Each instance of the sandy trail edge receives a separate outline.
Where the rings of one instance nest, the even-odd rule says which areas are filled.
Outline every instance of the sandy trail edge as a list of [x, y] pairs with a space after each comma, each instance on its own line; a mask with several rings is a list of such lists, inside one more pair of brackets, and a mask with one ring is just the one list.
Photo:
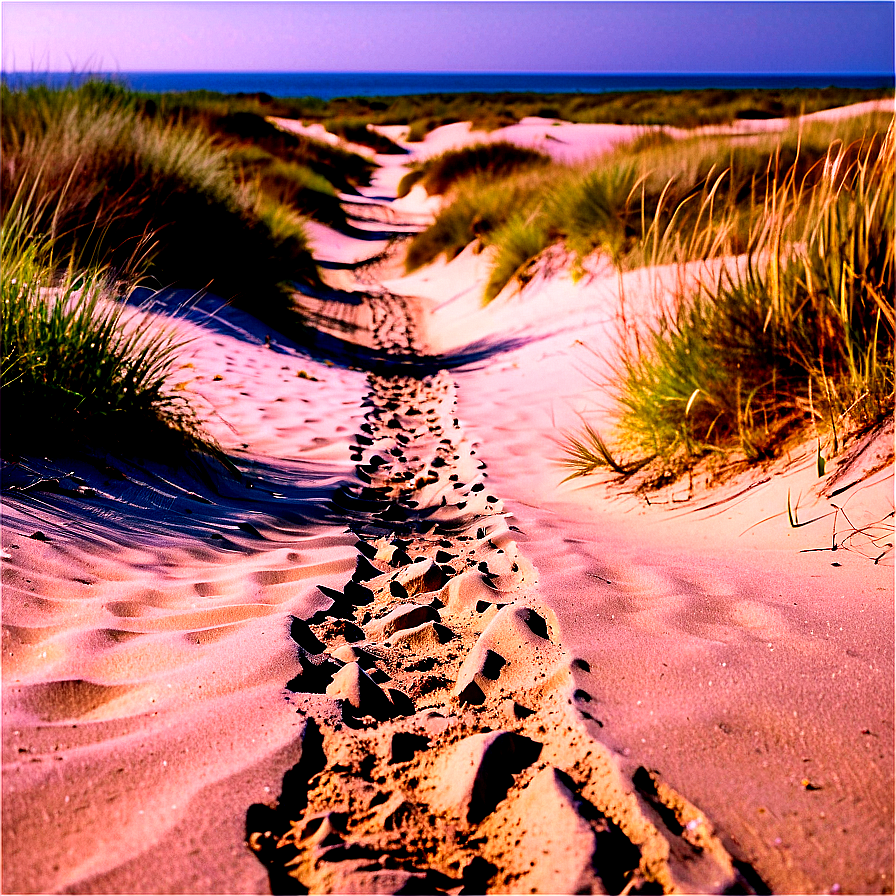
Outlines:
[[[578, 425], [578, 412], [601, 410], [590, 377], [606, 373], [589, 348], [612, 357], [618, 299], [616, 276], [596, 270], [577, 284], [550, 258], [521, 296], [512, 289], [485, 310], [479, 306], [487, 260], [468, 251], [449, 265], [440, 261], [412, 276], [384, 280], [387, 289], [418, 295], [426, 308], [421, 327], [435, 351], [498, 332], [532, 345], [472, 373], [458, 372], [460, 415], [480, 439], [494, 479], [528, 534], [527, 551], [546, 577], [540, 590], [560, 619], [563, 642], [602, 671], [595, 677], [578, 676], [591, 691], [602, 693], [601, 737], [640, 764], [674, 773], [672, 780], [724, 827], [726, 844], [751, 860], [775, 891], [893, 891], [893, 507], [892, 426], [863, 447], [859, 464], [841, 456], [821, 482], [814, 476], [814, 445], [770, 470], [746, 475], [714, 492], [689, 496], [686, 487], [661, 496], [654, 508], [601, 487], [567, 486], [557, 495], [560, 468], [530, 458], [557, 456], [553, 443], [563, 428]], [[626, 275], [626, 296], [650, 300], [663, 271]], [[785, 523], [788, 490], [800, 504], [800, 518], [819, 521], [794, 531]], [[865, 111], [864, 107], [824, 113], [834, 119]], [[840, 553], [830, 552], [832, 531]]]
[[306, 718], [302, 760], [286, 775], [278, 803], [254, 805], [247, 818], [250, 845], [269, 868], [274, 891], [349, 892], [545, 892], [750, 891], [751, 869], [732, 861], [700, 811], [644, 768], [623, 775], [614, 754], [585, 731], [590, 693], [574, 687], [572, 668], [589, 669], [560, 646], [555, 615], [538, 600], [537, 572], [518, 548], [496, 497], [454, 411], [457, 393], [447, 372], [419, 379], [404, 376], [372, 377], [365, 423], [356, 436], [359, 483], [337, 496], [360, 540], [357, 569], [342, 591], [324, 590], [334, 605], [312, 617], [293, 621], [292, 635], [303, 650], [303, 672], [288, 684], [296, 710]]

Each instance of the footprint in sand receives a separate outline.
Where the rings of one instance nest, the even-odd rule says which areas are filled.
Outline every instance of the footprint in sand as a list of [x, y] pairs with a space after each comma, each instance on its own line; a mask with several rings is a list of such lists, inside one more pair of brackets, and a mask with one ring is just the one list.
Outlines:
[[[303, 671], [289, 683], [289, 702], [306, 718], [302, 761], [287, 773], [277, 806], [252, 806], [247, 815], [248, 845], [267, 867], [274, 892], [436, 893], [495, 892], [750, 892], [750, 888], [698, 810], [647, 772], [628, 779], [613, 753], [588, 735], [583, 722], [587, 694], [574, 688], [571, 659], [559, 642], [557, 620], [537, 599], [537, 572], [513, 539], [500, 499], [484, 483], [484, 469], [455, 414], [456, 386], [445, 371], [421, 378], [371, 375], [366, 414], [353, 448], [358, 483], [340, 490], [333, 500], [358, 538], [357, 568], [342, 590], [320, 586], [331, 607], [289, 624]], [[378, 293], [373, 305], [380, 346], [405, 351], [414, 345], [405, 305], [396, 297]]]

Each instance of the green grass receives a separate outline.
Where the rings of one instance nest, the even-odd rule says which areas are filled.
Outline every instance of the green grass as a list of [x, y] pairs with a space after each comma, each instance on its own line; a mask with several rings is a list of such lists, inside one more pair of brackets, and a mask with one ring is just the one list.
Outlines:
[[336, 189], [331, 182], [308, 166], [297, 162], [279, 159], [257, 146], [247, 145], [233, 148], [229, 154], [230, 161], [236, 168], [238, 183], [249, 187], [250, 191], [272, 202], [285, 206], [301, 215], [338, 229], [345, 229], [348, 225], [346, 214], [338, 198]]
[[477, 241], [483, 246], [492, 244], [494, 234], [516, 214], [526, 216], [537, 210], [542, 189], [550, 179], [547, 169], [541, 170], [537, 168], [524, 173], [498, 179], [474, 176], [464, 179], [462, 187], [453, 193], [453, 201], [439, 212], [431, 226], [414, 237], [407, 249], [406, 268], [411, 271], [444, 255], [450, 261], [471, 243]]
[[116, 301], [120, 288], [106, 268], [60, 267], [51, 239], [34, 232], [33, 198], [17, 194], [0, 229], [0, 264], [3, 274], [0, 296], [2, 302], [0, 383], [3, 399], [3, 453], [37, 451], [45, 454], [75, 450], [85, 443], [108, 450], [165, 454], [197, 449], [220, 456], [219, 450], [205, 436], [185, 400], [168, 389], [168, 372], [179, 346], [167, 335], [124, 318], [125, 305]]
[[[654, 329], [636, 347], [628, 343], [617, 371], [619, 416], [611, 446], [593, 428], [569, 439], [565, 461], [573, 477], [609, 466], [622, 476], [646, 466], [645, 481], [652, 483], [673, 479], [707, 456], [756, 462], [776, 455], [791, 436], [813, 431], [829, 440], [836, 452], [845, 434], [865, 430], [892, 413], [894, 402], [894, 341], [896, 337], [894, 232], [896, 221], [893, 125], [885, 137], [852, 144], [833, 143], [824, 160], [806, 174], [799, 163], [774, 175], [765, 202], [755, 210], [747, 267], [724, 266], [716, 279], [692, 294], [680, 296], [676, 310], [662, 315]], [[697, 224], [696, 245], [718, 244], [718, 229], [728, 225], [706, 214]]]
[[277, 230], [272, 230], [270, 210], [278, 198], [266, 195], [257, 183], [241, 179], [229, 148], [203, 129], [143, 116], [134, 97], [93, 84], [78, 89], [13, 91], [2, 87], [3, 164], [0, 173], [0, 207], [5, 218], [11, 197], [30, 194], [34, 231], [52, 238], [57, 253], [72, 253], [125, 274], [139, 272], [152, 276], [158, 284], [209, 289], [239, 304], [251, 303], [254, 314], [275, 326], [295, 330], [302, 324], [291, 308], [288, 285], [295, 280], [316, 281], [317, 273], [298, 215], [279, 214]]
[[[490, 130], [516, 123], [528, 115], [591, 123], [652, 124], [682, 127], [727, 123], [732, 121], [792, 116], [892, 95], [892, 89], [884, 88], [871, 90], [829, 87], [824, 89], [639, 91], [589, 94], [482, 93], [421, 95], [415, 96], [338, 98], [326, 102], [314, 99], [233, 98], [245, 109], [265, 114], [319, 121], [335, 118], [353, 118], [376, 124], [401, 124], [410, 126], [410, 140], [418, 140], [435, 127], [459, 121], [472, 121], [476, 129]], [[211, 95], [205, 95], [205, 102], [212, 102]]]
[[287, 135], [251, 111], [207, 104], [196, 114], [162, 109], [146, 98], [108, 84], [89, 83], [79, 88], [2, 90], [0, 209], [2, 213], [3, 389], [4, 451], [47, 451], [88, 442], [114, 450], [181, 450], [197, 447], [213, 453], [184, 400], [166, 387], [167, 370], [179, 346], [143, 328], [113, 300], [134, 282], [212, 290], [285, 333], [301, 338], [304, 325], [291, 297], [295, 280], [317, 281], [318, 273], [305, 240], [304, 215], [313, 215], [337, 226], [345, 222], [332, 180], [349, 190], [369, 176], [372, 166], [357, 156]]
[[370, 128], [365, 120], [356, 118], [335, 118], [328, 120], [324, 123], [327, 131], [336, 135], [349, 142], [368, 147], [377, 153], [384, 154], [399, 155], [406, 154], [406, 150], [384, 135]]
[[549, 244], [550, 240], [542, 218], [536, 213], [530, 216], [515, 215], [505, 222], [494, 234], [493, 242], [497, 249], [489, 281], [486, 285], [484, 297], [486, 302], [493, 300], [511, 280], [515, 280], [522, 286], [530, 280], [532, 263]]
[[[514, 213], [529, 224], [528, 244], [534, 245], [537, 233], [545, 246], [562, 241], [579, 266], [585, 256], [599, 250], [621, 269], [747, 252], [756, 238], [756, 223], [774, 179], [787, 169], [807, 184], [816, 178], [833, 139], [848, 143], [865, 134], [884, 133], [890, 118], [873, 114], [844, 122], [793, 126], [782, 133], [759, 134], [746, 139], [703, 135], [676, 141], [639, 139], [608, 154], [597, 165], [555, 166], [526, 165], [521, 169], [485, 170], [477, 176], [446, 181], [452, 203], [442, 210], [428, 229], [414, 238], [407, 253], [409, 271], [444, 254], [449, 260], [474, 241], [498, 248], [485, 299], [495, 296], [529, 261], [514, 269], [510, 259], [519, 256], [520, 226], [503, 229]], [[436, 164], [431, 171], [423, 166], [407, 175], [402, 190], [440, 171]], [[458, 154], [464, 165], [472, 168], [476, 157]]]
[[422, 183], [428, 195], [445, 194], [461, 180], [474, 176], [497, 178], [550, 163], [550, 158], [541, 152], [504, 141], [497, 141], [490, 143], [480, 143], [458, 149], [447, 151], [424, 161], [406, 175], [399, 184], [398, 197], [405, 196], [416, 183]]
[[596, 94], [471, 93], [370, 97], [345, 97], [325, 101], [318, 98], [280, 98], [261, 93], [228, 96], [207, 91], [195, 91], [176, 94], [141, 94], [140, 99], [149, 112], [163, 116], [202, 116], [207, 120], [233, 114], [250, 115], [256, 120], [271, 116], [322, 122], [337, 119], [352, 119], [377, 125], [410, 125], [410, 140], [419, 140], [436, 127], [459, 121], [473, 121], [475, 129], [490, 130], [515, 123], [527, 116], [540, 116], [580, 122], [599, 122], [690, 127], [772, 117], [787, 117], [893, 95], [892, 88], [866, 89], [829, 87], [785, 90], [707, 90], [615, 92]]

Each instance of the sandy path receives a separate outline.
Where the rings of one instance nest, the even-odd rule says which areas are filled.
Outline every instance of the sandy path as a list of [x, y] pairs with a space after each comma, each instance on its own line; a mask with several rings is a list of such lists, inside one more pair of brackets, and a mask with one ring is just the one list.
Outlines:
[[[563, 647], [555, 614], [539, 599], [537, 572], [515, 542], [511, 527], [455, 412], [456, 387], [447, 371], [424, 377], [371, 376], [364, 424], [355, 436], [358, 483], [335, 496], [359, 538], [356, 572], [342, 590], [322, 589], [333, 606], [294, 622], [292, 633], [301, 651], [303, 671], [288, 684], [298, 713], [306, 718], [302, 760], [287, 775], [277, 806], [255, 805], [248, 815], [249, 843], [269, 869], [275, 892], [300, 886], [315, 892], [613, 892], [644, 887], [705, 892], [748, 887], [753, 872], [743, 863], [734, 863], [699, 810], [643, 767], [624, 774], [613, 752], [587, 733], [591, 694], [574, 684], [574, 670], [590, 667]], [[407, 310], [413, 303], [392, 295], [391, 319], [378, 321], [376, 346], [401, 353], [414, 348], [416, 327]]]

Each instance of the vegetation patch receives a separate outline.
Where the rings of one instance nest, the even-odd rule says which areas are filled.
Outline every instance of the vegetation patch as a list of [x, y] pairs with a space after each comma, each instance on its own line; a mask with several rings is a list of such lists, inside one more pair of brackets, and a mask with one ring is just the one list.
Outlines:
[[[884, 134], [892, 116], [876, 114], [841, 123], [815, 123], [806, 127], [793, 126], [780, 133], [762, 134], [745, 142], [725, 136], [700, 136], [668, 142], [639, 139], [606, 155], [597, 164], [528, 166], [502, 174], [483, 174], [454, 181], [449, 192], [451, 202], [438, 215], [431, 226], [412, 240], [406, 261], [409, 271], [444, 254], [450, 260], [471, 243], [496, 246], [496, 259], [485, 298], [495, 295], [520, 272], [511, 270], [509, 260], [519, 253], [522, 222], [529, 228], [528, 245], [540, 238], [544, 247], [563, 240], [578, 265], [591, 252], [600, 251], [621, 269], [745, 253], [755, 241], [769, 191], [786, 170], [807, 188], [819, 179], [831, 142], [856, 147], [864, 135]], [[502, 230], [512, 216], [517, 218], [514, 227]], [[410, 173], [418, 182], [424, 178], [419, 169]], [[805, 209], [794, 209], [794, 214], [803, 216]], [[517, 244], [504, 246], [505, 239]]]
[[518, 146], [506, 141], [497, 141], [490, 143], [480, 143], [446, 152], [426, 160], [415, 167], [399, 184], [398, 196], [406, 195], [414, 184], [422, 183], [428, 195], [445, 194], [460, 181], [471, 176], [500, 177], [550, 163], [550, 157], [536, 150]]
[[402, 147], [383, 134], [371, 128], [365, 120], [349, 118], [328, 119], [325, 123], [326, 130], [349, 142], [368, 147], [377, 153], [384, 154], [398, 155], [407, 154], [407, 150]]
[[[824, 159], [803, 175], [799, 162], [773, 176], [764, 205], [757, 208], [745, 264], [722, 264], [716, 279], [703, 283], [695, 294], [680, 294], [675, 309], [662, 315], [654, 329], [636, 345], [627, 344], [617, 375], [620, 413], [612, 446], [589, 426], [568, 440], [565, 459], [573, 477], [606, 467], [623, 476], [646, 467], [648, 484], [675, 478], [706, 456], [740, 456], [750, 463], [774, 456], [791, 434], [814, 431], [837, 451], [845, 433], [867, 430], [892, 413], [894, 401], [894, 342], [896, 338], [894, 234], [896, 223], [893, 125], [883, 139], [870, 138], [855, 144], [832, 143]], [[696, 244], [717, 246], [726, 223], [708, 214], [699, 221]]]
[[238, 181], [228, 153], [204, 130], [148, 120], [136, 112], [133, 105], [105, 95], [105, 85], [87, 85], [76, 90], [51, 91], [39, 88], [17, 93], [3, 88], [2, 212], [5, 219], [13, 196], [28, 196], [34, 232], [50, 237], [57, 255], [71, 253], [126, 274], [146, 271], [162, 284], [212, 289], [225, 298], [251, 299], [260, 316], [289, 324], [287, 284], [294, 279], [315, 280], [317, 273], [299, 220], [272, 229], [267, 198]]
[[401, 96], [338, 98], [327, 101], [315, 99], [262, 99], [240, 98], [243, 103], [254, 102], [259, 110], [271, 109], [265, 113], [320, 122], [335, 118], [358, 118], [373, 124], [410, 125], [409, 140], [419, 140], [436, 127], [460, 121], [471, 121], [475, 129], [488, 131], [514, 124], [528, 116], [555, 118], [573, 122], [660, 125], [688, 128], [736, 121], [795, 116], [893, 95], [892, 88], [868, 89], [827, 87], [786, 89], [712, 89], [669, 91], [655, 90], [622, 92], [545, 94], [517, 92], [440, 94]]
[[185, 399], [167, 386], [168, 372], [179, 346], [164, 332], [149, 330], [131, 314], [127, 320], [109, 269], [60, 267], [50, 239], [33, 231], [35, 217], [20, 196], [0, 227], [0, 264], [3, 270], [2, 301], [0, 386], [3, 397], [3, 453], [29, 451], [49, 452], [71, 450], [84, 442], [110, 450], [165, 453], [196, 449], [221, 455], [203, 432]]

